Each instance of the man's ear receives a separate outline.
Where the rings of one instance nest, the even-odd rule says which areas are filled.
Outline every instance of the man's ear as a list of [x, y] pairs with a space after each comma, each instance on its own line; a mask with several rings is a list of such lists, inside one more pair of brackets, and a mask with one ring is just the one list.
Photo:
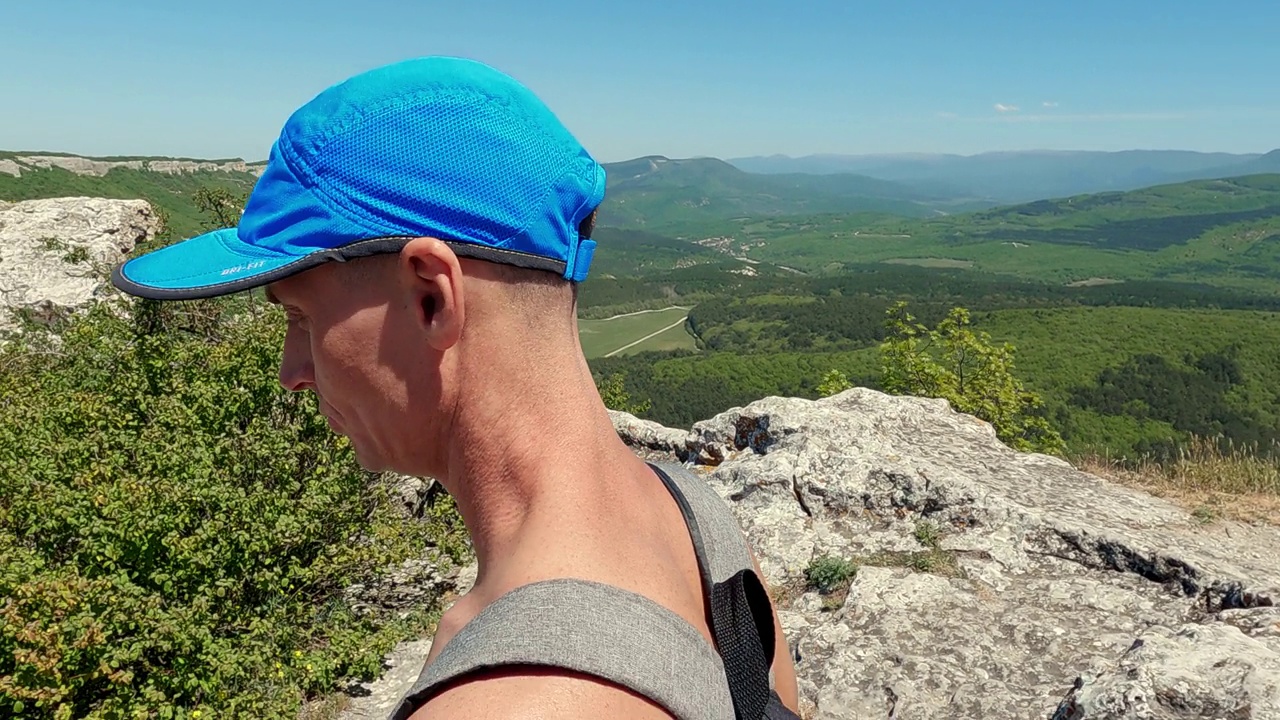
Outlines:
[[410, 241], [400, 252], [401, 277], [405, 279], [410, 308], [430, 344], [438, 350], [445, 350], [457, 343], [460, 338], [464, 317], [463, 278], [459, 259], [449, 246], [435, 238], [421, 237]]

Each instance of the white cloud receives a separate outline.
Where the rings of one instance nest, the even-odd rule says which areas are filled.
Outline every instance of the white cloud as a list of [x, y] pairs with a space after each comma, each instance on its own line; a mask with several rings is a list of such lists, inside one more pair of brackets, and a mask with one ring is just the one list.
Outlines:
[[993, 106], [995, 110], [1002, 113], [1017, 112], [1019, 109], [1016, 105], [1009, 105], [1001, 103], [997, 103]]
[[1088, 122], [1165, 121], [1177, 121], [1190, 119], [1191, 115], [1187, 113], [1169, 112], [1131, 113], [1062, 114], [1029, 114], [1003, 117], [997, 120], [992, 118], [992, 122]]
[[1055, 108], [1059, 106], [1059, 103], [1056, 101], [1042, 101], [1042, 107], [1049, 108]]

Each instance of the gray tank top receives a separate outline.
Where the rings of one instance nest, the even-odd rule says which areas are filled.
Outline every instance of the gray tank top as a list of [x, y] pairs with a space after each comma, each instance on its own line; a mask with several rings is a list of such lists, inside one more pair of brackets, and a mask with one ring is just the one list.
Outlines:
[[[733, 720], [735, 716], [724, 665], [717, 651], [693, 626], [673, 612], [643, 596], [610, 585], [578, 579], [563, 578], [536, 582], [514, 589], [484, 609], [452, 638], [440, 655], [426, 667], [389, 718], [404, 720], [452, 681], [475, 671], [506, 665], [552, 666], [592, 675], [630, 689], [660, 705], [680, 720]], [[744, 537], [726, 502], [704, 481], [679, 464], [655, 463], [665, 471], [686, 501], [695, 521], [693, 541], [714, 584], [753, 566]]]

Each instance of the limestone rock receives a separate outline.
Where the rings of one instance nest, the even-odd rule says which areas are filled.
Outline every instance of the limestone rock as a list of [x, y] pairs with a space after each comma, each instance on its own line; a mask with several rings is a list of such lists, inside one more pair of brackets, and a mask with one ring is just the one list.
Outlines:
[[106, 273], [95, 270], [94, 265], [110, 266], [120, 262], [137, 243], [150, 239], [159, 229], [160, 220], [145, 200], [114, 200], [98, 198], [56, 198], [0, 205], [0, 330], [14, 325], [10, 309], [29, 308], [55, 314], [60, 309], [78, 307], [110, 288]]
[[[8, 165], [0, 165], [0, 171], [20, 176], [21, 166], [43, 169], [57, 168], [81, 175], [102, 177], [114, 169], [142, 170], [168, 174], [203, 172], [244, 172], [261, 175], [264, 165], [260, 163], [251, 164], [241, 160], [213, 161], [164, 159], [144, 160], [102, 160], [72, 155], [31, 155], [16, 157], [12, 160], [5, 161]], [[11, 167], [13, 171], [5, 170]]]
[[384, 473], [380, 479], [391, 496], [397, 500], [397, 508], [406, 518], [417, 519], [421, 518], [425, 507], [432, 498], [438, 493], [443, 492], [443, 487], [433, 478], [400, 475], [395, 473]]
[[432, 640], [428, 638], [402, 643], [384, 658], [384, 672], [376, 681], [356, 684], [345, 691], [351, 697], [339, 716], [340, 720], [386, 720], [399, 703], [401, 698], [417, 679], [432, 645]]
[[105, 161], [76, 156], [36, 155], [38, 156], [20, 156], [16, 159], [24, 164], [41, 169], [59, 168], [79, 175], [104, 176], [112, 169], [117, 168], [139, 170], [143, 169], [143, 161]]
[[349, 607], [358, 615], [395, 613], [402, 615], [413, 609], [429, 605], [447, 593], [467, 590], [474, 581], [475, 575], [474, 570], [453, 566], [446, 560], [439, 560], [431, 553], [425, 557], [407, 560], [383, 573], [373, 581], [350, 585], [344, 591], [344, 599]]
[[1242, 719], [1280, 718], [1280, 619], [1280, 609], [1268, 608], [1267, 619], [1274, 629], [1261, 637], [1250, 637], [1229, 621], [1186, 625], [1176, 628], [1157, 626], [1141, 634], [1112, 667], [1100, 667], [1096, 678], [1081, 677], [1053, 715], [1053, 720], [1108, 719], [1177, 720], [1190, 717]]
[[688, 438], [687, 432], [667, 428], [655, 422], [637, 418], [627, 413], [609, 410], [609, 414], [620, 437], [641, 457], [656, 459], [669, 459], [674, 456], [684, 459], [688, 456], [687, 446]]

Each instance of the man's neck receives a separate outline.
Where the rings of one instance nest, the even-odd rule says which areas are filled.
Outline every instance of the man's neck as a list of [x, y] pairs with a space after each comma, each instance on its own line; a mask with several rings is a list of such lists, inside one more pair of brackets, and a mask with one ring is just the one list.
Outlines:
[[485, 375], [474, 375], [468, 385], [478, 390], [464, 400], [454, 421], [446, 485], [454, 496], [476, 551], [482, 579], [488, 566], [513, 555], [531, 523], [550, 509], [561, 516], [570, 508], [587, 505], [611, 482], [604, 469], [625, 470], [627, 460], [636, 460], [618, 438], [581, 355], [568, 354], [562, 365], [540, 358], [540, 368], [561, 367], [567, 370], [561, 378], [522, 376], [521, 369], [495, 364]]

